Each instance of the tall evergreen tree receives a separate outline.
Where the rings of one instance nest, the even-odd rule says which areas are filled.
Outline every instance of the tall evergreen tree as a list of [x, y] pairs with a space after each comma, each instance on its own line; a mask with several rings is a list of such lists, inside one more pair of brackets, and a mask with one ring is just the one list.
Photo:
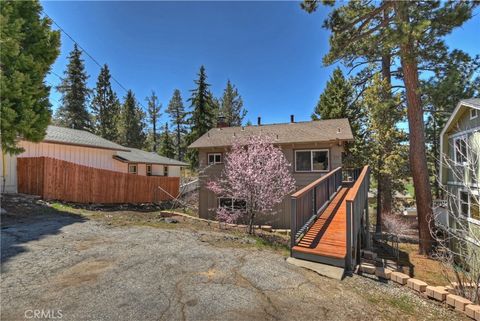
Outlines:
[[346, 144], [346, 157], [343, 161], [345, 166], [356, 168], [362, 166], [365, 161], [365, 154], [362, 147], [365, 145], [364, 136], [362, 125], [365, 121], [364, 116], [364, 112], [355, 98], [355, 92], [349, 80], [345, 78], [340, 68], [336, 68], [326, 86], [324, 91], [320, 96], [319, 100], [311, 117], [313, 120], [324, 119], [348, 118], [355, 138], [355, 142]]
[[165, 123], [165, 128], [162, 134], [161, 140], [161, 144], [159, 154], [166, 157], [170, 158], [174, 158], [175, 156], [175, 150], [173, 140], [168, 128], [168, 123]]
[[180, 90], [176, 89], [175, 90], [166, 111], [170, 116], [173, 126], [174, 124], [175, 137], [175, 141], [174, 143], [176, 151], [176, 157], [179, 161], [184, 159], [185, 151], [184, 137], [187, 132], [187, 126], [188, 122], [186, 117], [187, 117], [183, 103]]
[[147, 111], [148, 117], [152, 130], [151, 134], [152, 136], [152, 148], [154, 152], [157, 152], [157, 140], [158, 136], [157, 131], [157, 127], [158, 119], [160, 118], [162, 105], [163, 104], [159, 103], [158, 98], [155, 93], [153, 90], [150, 96], [146, 98], [147, 102]]
[[67, 70], [64, 73], [65, 76], [62, 80], [61, 84], [56, 89], [62, 94], [61, 103], [62, 103], [57, 112], [57, 123], [63, 126], [75, 129], [92, 130], [92, 124], [90, 115], [87, 107], [90, 94], [90, 90], [87, 86], [87, 82], [88, 76], [85, 70], [84, 61], [81, 57], [81, 52], [76, 43], [68, 58], [69, 62], [67, 66]]
[[115, 92], [113, 90], [111, 86], [111, 75], [108, 66], [105, 64], [101, 69], [96, 85], [91, 105], [91, 108], [93, 116], [93, 125], [95, 133], [100, 136], [111, 141], [119, 141], [120, 102]]
[[228, 80], [222, 96], [219, 102], [219, 115], [224, 116], [225, 123], [229, 126], [241, 126], [244, 119], [247, 113], [243, 106], [243, 102], [242, 98], [239, 94], [237, 88]]
[[[215, 122], [216, 108], [212, 95], [209, 89], [210, 85], [207, 82], [207, 77], [204, 65], [202, 65], [198, 74], [198, 79], [194, 81], [197, 86], [195, 89], [191, 90], [192, 95], [188, 100], [191, 104], [191, 108], [192, 108], [190, 120], [191, 131], [187, 138], [188, 143], [190, 144], [210, 130], [213, 126]], [[187, 152], [187, 158], [189, 161], [191, 166], [195, 168], [198, 167], [198, 153], [192, 149]]]
[[0, 99], [1, 121], [0, 130], [2, 154], [9, 153], [14, 155], [23, 151], [17, 144], [19, 138], [30, 141], [38, 142], [44, 138], [51, 116], [49, 97], [50, 87], [44, 84], [44, 80], [52, 65], [59, 54], [60, 42], [60, 33], [51, 29], [51, 19], [41, 17], [42, 8], [39, 1], [3, 1], [0, 7], [0, 36], [1, 42], [0, 59], [1, 63], [0, 74]]
[[[400, 102], [402, 97], [398, 94], [391, 97], [392, 101], [386, 100], [384, 94], [386, 89], [390, 86], [387, 80], [382, 80], [377, 73], [369, 82], [363, 96], [363, 103], [368, 113], [368, 118], [366, 131], [369, 133], [366, 148], [362, 151], [368, 155], [368, 163], [372, 169], [372, 173], [377, 183], [377, 194], [381, 199], [380, 205], [386, 203], [388, 198], [392, 198], [395, 191], [399, 191], [404, 192], [404, 182], [409, 173], [407, 160], [408, 154], [408, 148], [405, 144], [407, 137], [405, 133], [398, 128], [398, 123], [404, 119], [404, 107]], [[381, 233], [382, 218], [391, 212], [385, 212], [384, 208], [379, 207], [377, 210], [377, 222], [376, 231]], [[388, 190], [379, 191], [381, 188], [385, 189], [388, 185]], [[392, 106], [398, 106], [393, 109]]]
[[146, 126], [145, 121], [145, 114], [139, 106], [132, 91], [129, 90], [124, 100], [121, 113], [120, 132], [121, 138], [121, 142], [124, 146], [136, 148], [141, 149], [145, 147], [146, 138], [145, 129]]
[[[473, 2], [417, 1], [413, 2], [389, 1], [373, 2], [365, 0], [350, 2], [334, 7], [324, 25], [332, 32], [330, 40], [331, 48], [324, 61], [329, 64], [339, 60], [354, 67], [370, 64], [388, 57], [390, 61], [398, 61], [400, 65], [395, 73], [401, 77], [405, 86], [405, 92], [409, 130], [410, 167], [413, 178], [419, 223], [419, 248], [421, 255], [432, 251], [433, 239], [429, 231], [433, 229], [432, 209], [431, 204], [432, 200], [425, 147], [425, 130], [423, 120], [423, 105], [419, 77], [419, 71], [426, 65], [437, 63], [445, 51], [443, 37], [462, 24], [471, 17], [473, 8], [479, 3]], [[315, 0], [305, 0], [301, 6], [309, 12], [315, 11], [320, 1]], [[389, 55], [376, 55], [379, 50], [386, 50]], [[334, 1], [325, 1], [330, 5]]]
[[425, 103], [428, 114], [426, 125], [426, 141], [428, 149], [428, 155], [429, 167], [433, 173], [431, 181], [436, 198], [440, 198], [441, 189], [438, 182], [439, 172], [440, 146], [440, 132], [444, 127], [451, 113], [461, 99], [476, 97], [480, 97], [480, 55], [473, 58], [466, 53], [460, 50], [453, 50], [441, 64], [437, 64], [434, 69], [434, 76], [422, 82]]

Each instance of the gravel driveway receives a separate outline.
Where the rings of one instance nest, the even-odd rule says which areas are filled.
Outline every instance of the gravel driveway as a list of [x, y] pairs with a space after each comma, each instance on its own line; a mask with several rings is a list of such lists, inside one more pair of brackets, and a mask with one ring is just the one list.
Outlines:
[[463, 319], [460, 315], [419, 298], [407, 290], [355, 276], [340, 282], [322, 277], [312, 272], [288, 264], [278, 252], [248, 246], [243, 238], [232, 240], [231, 234], [210, 230], [194, 230], [178, 227], [171, 229], [144, 227], [113, 227], [102, 222], [63, 214], [14, 223], [2, 227], [2, 271], [1, 296], [2, 320], [32, 320], [35, 310], [47, 313], [50, 319], [73, 320], [445, 320]]

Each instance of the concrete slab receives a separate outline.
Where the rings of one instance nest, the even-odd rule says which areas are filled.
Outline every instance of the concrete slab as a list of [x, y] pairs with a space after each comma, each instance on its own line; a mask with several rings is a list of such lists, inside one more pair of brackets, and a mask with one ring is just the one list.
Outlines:
[[344, 269], [342, 268], [314, 262], [289, 257], [286, 261], [291, 264], [297, 266], [305, 268], [313, 271], [323, 276], [338, 280], [342, 280], [344, 273]]

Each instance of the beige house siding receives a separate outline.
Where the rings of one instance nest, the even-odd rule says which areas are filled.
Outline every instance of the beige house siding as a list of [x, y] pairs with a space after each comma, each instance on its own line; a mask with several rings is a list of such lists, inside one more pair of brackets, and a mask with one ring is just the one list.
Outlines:
[[[329, 151], [329, 171], [330, 171], [342, 165], [342, 154], [344, 150], [343, 144], [339, 144], [334, 142], [317, 142], [319, 143], [299, 144], [290, 144], [280, 146], [288, 162], [292, 165], [291, 171], [296, 183], [297, 190], [303, 187], [329, 172], [295, 172], [295, 150], [303, 150], [326, 149]], [[220, 175], [223, 169], [223, 164], [213, 165], [207, 168], [208, 158], [208, 154], [213, 153], [222, 153], [222, 158], [228, 150], [227, 148], [210, 148], [206, 149], [199, 149], [199, 162], [201, 171], [200, 178], [199, 203], [199, 217], [214, 219], [218, 201], [216, 195], [205, 187], [206, 182], [213, 180]], [[259, 214], [256, 220], [256, 224], [266, 224], [271, 225], [275, 228], [290, 228], [290, 198], [288, 195], [282, 203], [278, 205], [276, 210], [273, 214], [263, 215]]]
[[102, 169], [115, 170], [113, 157], [117, 151], [104, 149], [71, 145], [50, 143], [43, 142], [37, 143], [23, 141], [18, 144], [26, 150], [17, 156], [18, 158], [23, 157], [50, 157], [86, 166]]

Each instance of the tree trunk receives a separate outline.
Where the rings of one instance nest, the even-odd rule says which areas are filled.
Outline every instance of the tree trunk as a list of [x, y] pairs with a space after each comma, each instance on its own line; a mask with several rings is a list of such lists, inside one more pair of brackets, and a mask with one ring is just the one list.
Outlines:
[[249, 225], [248, 232], [250, 234], [252, 234], [253, 230], [253, 225], [255, 213], [253, 211], [250, 215], [249, 221]]
[[[392, 188], [391, 177], [386, 175], [379, 175], [379, 185], [382, 188], [378, 190], [377, 201], [377, 220], [383, 215], [391, 213], [392, 209]], [[382, 73], [382, 78], [389, 86], [385, 88], [383, 95], [386, 101], [391, 101], [392, 97], [391, 86], [391, 54], [389, 49], [383, 50], [382, 57], [381, 65]], [[386, 8], [383, 13], [384, 15], [384, 21], [388, 21], [388, 12]], [[383, 170], [383, 162], [379, 161], [379, 171]], [[381, 232], [381, 225], [380, 230]]]
[[157, 152], [157, 145], [156, 124], [156, 120], [154, 117], [153, 122], [153, 138], [154, 142], [153, 149], [154, 152]]
[[181, 154], [181, 144], [180, 140], [181, 138], [180, 125], [181, 124], [177, 123], [177, 157], [179, 161], [183, 160], [183, 158]]
[[[409, 153], [410, 167], [413, 178], [417, 209], [419, 232], [419, 250], [420, 254], [427, 254], [431, 252], [433, 244], [433, 238], [430, 232], [434, 227], [432, 218], [433, 218], [431, 205], [432, 201], [431, 190], [427, 162], [425, 141], [424, 116], [420, 94], [417, 63], [414, 57], [413, 42], [409, 40], [401, 44], [400, 49], [400, 55], [407, 100], [407, 112], [409, 128]], [[399, 16], [402, 21], [407, 21], [406, 17], [402, 17], [403, 12], [399, 10]]]
[[377, 176], [377, 198], [376, 219], [376, 224], [375, 233], [377, 234], [381, 234], [382, 230], [382, 187], [383, 181], [382, 176], [380, 173], [381, 164], [381, 160], [379, 160], [378, 163], [379, 172]]
[[383, 186], [382, 194], [381, 211], [383, 216], [388, 215], [392, 213], [393, 204], [392, 191], [392, 186], [391, 182], [392, 180], [390, 176], [385, 176], [384, 174], [383, 179]]

